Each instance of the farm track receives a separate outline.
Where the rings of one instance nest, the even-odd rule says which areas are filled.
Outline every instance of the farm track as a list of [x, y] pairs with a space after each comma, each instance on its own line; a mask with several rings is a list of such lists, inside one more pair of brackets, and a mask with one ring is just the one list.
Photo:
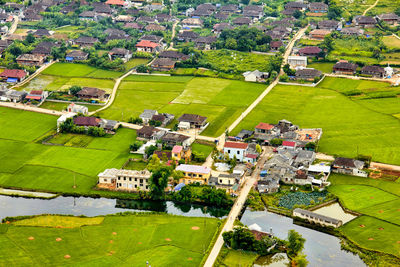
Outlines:
[[376, 2], [365, 10], [362, 15], [365, 16], [369, 10], [370, 10], [376, 6], [378, 4], [379, 0], [376, 0]]

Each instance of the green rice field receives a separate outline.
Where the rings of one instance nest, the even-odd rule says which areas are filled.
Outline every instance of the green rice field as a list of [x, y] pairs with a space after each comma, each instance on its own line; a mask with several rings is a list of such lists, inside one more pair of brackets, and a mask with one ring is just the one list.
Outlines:
[[218, 219], [174, 216], [162, 214], [128, 214], [126, 215], [112, 215], [104, 217], [87, 218], [60, 216], [41, 216], [14, 222], [10, 224], [0, 224], [0, 248], [2, 252], [0, 256], [0, 266], [37, 266], [41, 265], [50, 266], [72, 265], [87, 266], [145, 266], [147, 261], [153, 266], [198, 266], [205, 256], [204, 252], [208, 247], [218, 229]]
[[[129, 151], [129, 146], [136, 138], [136, 131], [124, 128], [119, 129], [116, 135], [96, 138], [84, 135], [58, 134], [48, 142], [60, 145], [54, 146], [42, 144], [38, 141], [55, 132], [56, 122], [57, 117], [53, 116], [5, 108], [0, 108], [0, 122], [4, 127], [0, 135], [0, 148], [2, 152], [0, 156], [0, 186], [5, 187], [21, 188], [54, 192], [65, 192], [90, 193], [97, 182], [97, 174], [107, 168], [120, 168], [130, 156]], [[76, 179], [76, 188], [72, 188]]]
[[223, 133], [226, 129], [265, 88], [265, 85], [257, 84], [214, 78], [196, 78], [185, 76], [180, 77], [176, 76], [169, 77], [163, 76], [150, 76], [130, 75], [121, 84], [117, 92], [116, 98], [111, 107], [99, 113], [101, 117], [123, 121], [127, 121], [131, 117], [137, 117], [142, 113], [144, 109], [153, 109], [163, 112], [174, 114], [176, 119], [184, 113], [191, 113], [206, 116], [211, 124], [201, 133], [204, 135], [213, 136], [217, 136]]

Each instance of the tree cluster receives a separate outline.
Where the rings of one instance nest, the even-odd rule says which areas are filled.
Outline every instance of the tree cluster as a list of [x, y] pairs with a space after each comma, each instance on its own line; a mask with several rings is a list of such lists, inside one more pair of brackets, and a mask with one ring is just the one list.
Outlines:
[[261, 239], [262, 240], [257, 240], [253, 234], [248, 228], [242, 227], [236, 227], [233, 231], [225, 232], [223, 234], [223, 238], [225, 243], [230, 247], [234, 249], [241, 249], [247, 251], [252, 251], [257, 253], [260, 255], [267, 255], [270, 247], [274, 245], [275, 241], [271, 238], [266, 236]]
[[224, 30], [221, 34], [216, 43], [217, 50], [224, 48], [233, 50], [244, 51], [269, 51], [269, 44], [271, 41], [271, 37], [266, 35], [263, 31], [256, 28], [239, 27], [241, 28], [230, 29]]
[[61, 123], [59, 127], [59, 131], [62, 133], [67, 133], [86, 134], [91, 136], [100, 137], [105, 136], [105, 132], [103, 128], [91, 126], [89, 127], [80, 126], [76, 126], [73, 122], [72, 118], [68, 118], [65, 122]]

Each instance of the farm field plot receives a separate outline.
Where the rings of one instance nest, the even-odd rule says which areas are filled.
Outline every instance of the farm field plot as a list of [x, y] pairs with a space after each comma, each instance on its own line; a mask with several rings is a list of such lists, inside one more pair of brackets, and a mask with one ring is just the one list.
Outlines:
[[360, 212], [367, 215], [381, 219], [398, 225], [400, 226], [400, 197], [395, 200], [386, 202], [373, 206], [360, 209]]
[[335, 63], [325, 62], [327, 63], [323, 62], [325, 63], [313, 63], [308, 65], [309, 68], [314, 68], [321, 71], [323, 73], [332, 73], [332, 70]]
[[346, 237], [356, 243], [361, 247], [369, 249], [394, 255], [400, 258], [400, 237], [398, 233], [400, 232], [400, 226], [377, 219], [372, 217], [366, 216], [361, 216], [347, 223], [341, 228]]
[[[303, 128], [323, 128], [322, 138], [319, 144], [319, 151], [348, 157], [355, 157], [357, 153], [371, 155], [373, 160], [387, 163], [400, 164], [400, 156], [398, 152], [400, 148], [400, 124], [397, 118], [380, 113], [372, 111], [356, 103], [345, 96], [335, 91], [345, 91], [354, 87], [348, 84], [354, 82], [351, 80], [337, 81], [326, 79], [316, 88], [308, 88], [293, 86], [278, 85], [260, 103], [234, 130], [232, 134], [236, 134], [242, 129], [252, 130], [258, 122], [276, 123], [282, 119], [287, 119]], [[361, 83], [356, 87], [361, 90], [372, 86], [365, 81], [356, 81]], [[375, 87], [385, 87], [386, 83], [371, 84]], [[326, 87], [331, 89], [324, 89], [319, 87]]]
[[393, 98], [389, 98], [371, 99], [359, 100], [355, 102], [371, 110], [382, 113], [387, 114], [396, 114], [400, 113], [400, 98], [397, 97]]
[[224, 246], [221, 251], [220, 255], [227, 253], [224, 257], [222, 262], [222, 266], [237, 267], [252, 266], [254, 262], [257, 258], [259, 254], [239, 250], [227, 249]]
[[145, 64], [149, 62], [151, 60], [147, 58], [135, 58], [130, 60], [124, 64], [127, 70], [128, 70], [137, 66], [141, 64]]
[[228, 80], [213, 78], [206, 78], [154, 76], [145, 76], [131, 75], [121, 83], [114, 102], [111, 107], [99, 113], [99, 115], [105, 118], [126, 121], [131, 117], [137, 117], [142, 113], [144, 109], [152, 109], [173, 114], [177, 118], [184, 113], [191, 113], [206, 116], [210, 124], [202, 134], [212, 136], [217, 136], [225, 131], [226, 127], [240, 115], [246, 107], [249, 104], [264, 90], [265, 86], [260, 84], [254, 84], [237, 81]]
[[384, 36], [383, 39], [384, 44], [390, 49], [400, 49], [400, 39], [399, 39], [394, 36]]
[[375, 7], [368, 11], [367, 15], [374, 15], [384, 13], [389, 13], [395, 11], [400, 5], [400, 0], [379, 0], [378, 4]]
[[[0, 137], [0, 148], [2, 152], [0, 156], [0, 186], [49, 191], [56, 192], [66, 192], [89, 193], [97, 182], [97, 174], [107, 168], [120, 168], [129, 157], [129, 145], [136, 139], [136, 132], [129, 129], [119, 129], [116, 135], [107, 137], [97, 138], [81, 135], [57, 135], [52, 142], [65, 146], [51, 146], [33, 142], [48, 133], [54, 131], [57, 117], [53, 116], [5, 108], [0, 108], [0, 122], [4, 127]], [[75, 178], [77, 189], [73, 188]]]
[[[11, 266], [20, 265], [39, 265], [56, 266], [65, 265], [96, 266], [139, 266], [145, 264], [147, 260], [153, 266], [170, 266], [180, 262], [184, 266], [198, 266], [203, 258], [203, 249], [208, 247], [215, 233], [218, 229], [218, 219], [173, 216], [162, 214], [135, 214], [137, 215], [112, 216], [89, 218], [66, 217], [59, 222], [70, 226], [67, 228], [59, 228], [52, 226], [61, 217], [45, 216], [25, 220], [7, 225], [0, 231], [0, 250], [11, 252], [5, 257], [0, 256], [0, 265]], [[82, 226], [86, 222], [88, 226]], [[45, 252], [42, 247], [46, 247]]]

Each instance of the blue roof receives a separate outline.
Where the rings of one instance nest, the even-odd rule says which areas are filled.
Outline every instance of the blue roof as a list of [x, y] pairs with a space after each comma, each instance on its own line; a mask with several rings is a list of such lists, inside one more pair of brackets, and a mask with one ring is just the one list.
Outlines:
[[181, 183], [177, 185], [174, 189], [174, 191], [180, 191], [185, 185], [185, 183]]
[[73, 61], [75, 59], [72, 57], [66, 57], [66, 60], [69, 61]]
[[16, 78], [7, 78], [7, 82], [18, 82], [18, 79]]

